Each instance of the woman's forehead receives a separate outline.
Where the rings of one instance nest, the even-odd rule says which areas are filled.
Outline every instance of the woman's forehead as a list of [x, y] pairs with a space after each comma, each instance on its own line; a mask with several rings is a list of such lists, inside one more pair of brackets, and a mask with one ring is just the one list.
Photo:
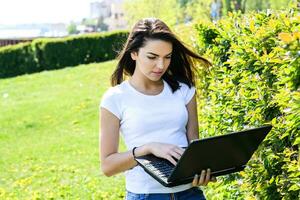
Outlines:
[[146, 39], [145, 44], [140, 50], [146, 53], [150, 52], [159, 55], [166, 55], [172, 52], [172, 44], [173, 43], [162, 40], [156, 39], [154, 40], [150, 39], [152, 40], [147, 40]]

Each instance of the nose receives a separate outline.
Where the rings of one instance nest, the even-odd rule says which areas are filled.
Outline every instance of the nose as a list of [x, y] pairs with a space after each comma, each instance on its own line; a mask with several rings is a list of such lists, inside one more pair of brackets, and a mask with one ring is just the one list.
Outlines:
[[156, 66], [158, 67], [156, 68], [163, 69], [164, 67], [164, 59], [159, 59]]

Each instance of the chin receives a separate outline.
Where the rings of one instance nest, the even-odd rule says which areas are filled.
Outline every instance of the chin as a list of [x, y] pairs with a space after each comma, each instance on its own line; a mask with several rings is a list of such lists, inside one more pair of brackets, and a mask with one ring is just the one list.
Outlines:
[[162, 78], [162, 76], [158, 76], [160, 77], [148, 77], [148, 79], [155, 82], [156, 81], [160, 81]]

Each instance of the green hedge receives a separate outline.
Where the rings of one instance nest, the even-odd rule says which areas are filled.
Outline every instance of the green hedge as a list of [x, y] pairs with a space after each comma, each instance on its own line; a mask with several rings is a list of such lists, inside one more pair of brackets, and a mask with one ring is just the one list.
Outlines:
[[0, 78], [6, 77], [10, 77], [15, 76], [20, 74], [24, 74], [28, 72], [34, 72], [36, 71], [35, 67], [37, 64], [34, 58], [32, 48], [30, 43], [21, 43], [23, 44], [19, 44], [0, 48]]
[[56, 38], [48, 39], [50, 38], [37, 39], [29, 43], [18, 45], [16, 45], [0, 48], [0, 78], [8, 77], [25, 74], [26, 73], [32, 73], [40, 71], [63, 68], [67, 66], [78, 66], [76, 65], [96, 62], [100, 62], [116, 58], [117, 53], [122, 49], [123, 42], [125, 42], [129, 32], [123, 31], [117, 31], [103, 34], [98, 33], [62, 38]]
[[272, 130], [246, 167], [245, 171], [222, 177], [220, 181], [205, 188], [208, 199], [268, 199], [272, 200], [283, 199], [299, 199], [300, 185], [300, 171], [299, 154], [300, 132], [300, 23], [299, 13], [292, 9], [285, 11], [254, 13], [244, 16], [233, 14], [215, 24], [199, 24], [195, 26], [198, 33], [198, 48], [199, 52], [212, 60], [213, 66], [209, 71], [203, 71], [198, 83], [199, 105], [200, 137], [224, 134], [233, 131], [260, 126], [266, 123], [270, 123], [274, 126]]

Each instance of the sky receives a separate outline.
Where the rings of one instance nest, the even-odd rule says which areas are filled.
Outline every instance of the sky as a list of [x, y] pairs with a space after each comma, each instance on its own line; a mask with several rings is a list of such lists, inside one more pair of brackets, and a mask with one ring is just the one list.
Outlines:
[[0, 25], [12, 25], [21, 24], [44, 23], [57, 23], [59, 22], [68, 23], [72, 21], [79, 21], [84, 18], [89, 17], [90, 8], [89, 6], [91, 2], [98, 1], [96, 0], [0, 0]]

